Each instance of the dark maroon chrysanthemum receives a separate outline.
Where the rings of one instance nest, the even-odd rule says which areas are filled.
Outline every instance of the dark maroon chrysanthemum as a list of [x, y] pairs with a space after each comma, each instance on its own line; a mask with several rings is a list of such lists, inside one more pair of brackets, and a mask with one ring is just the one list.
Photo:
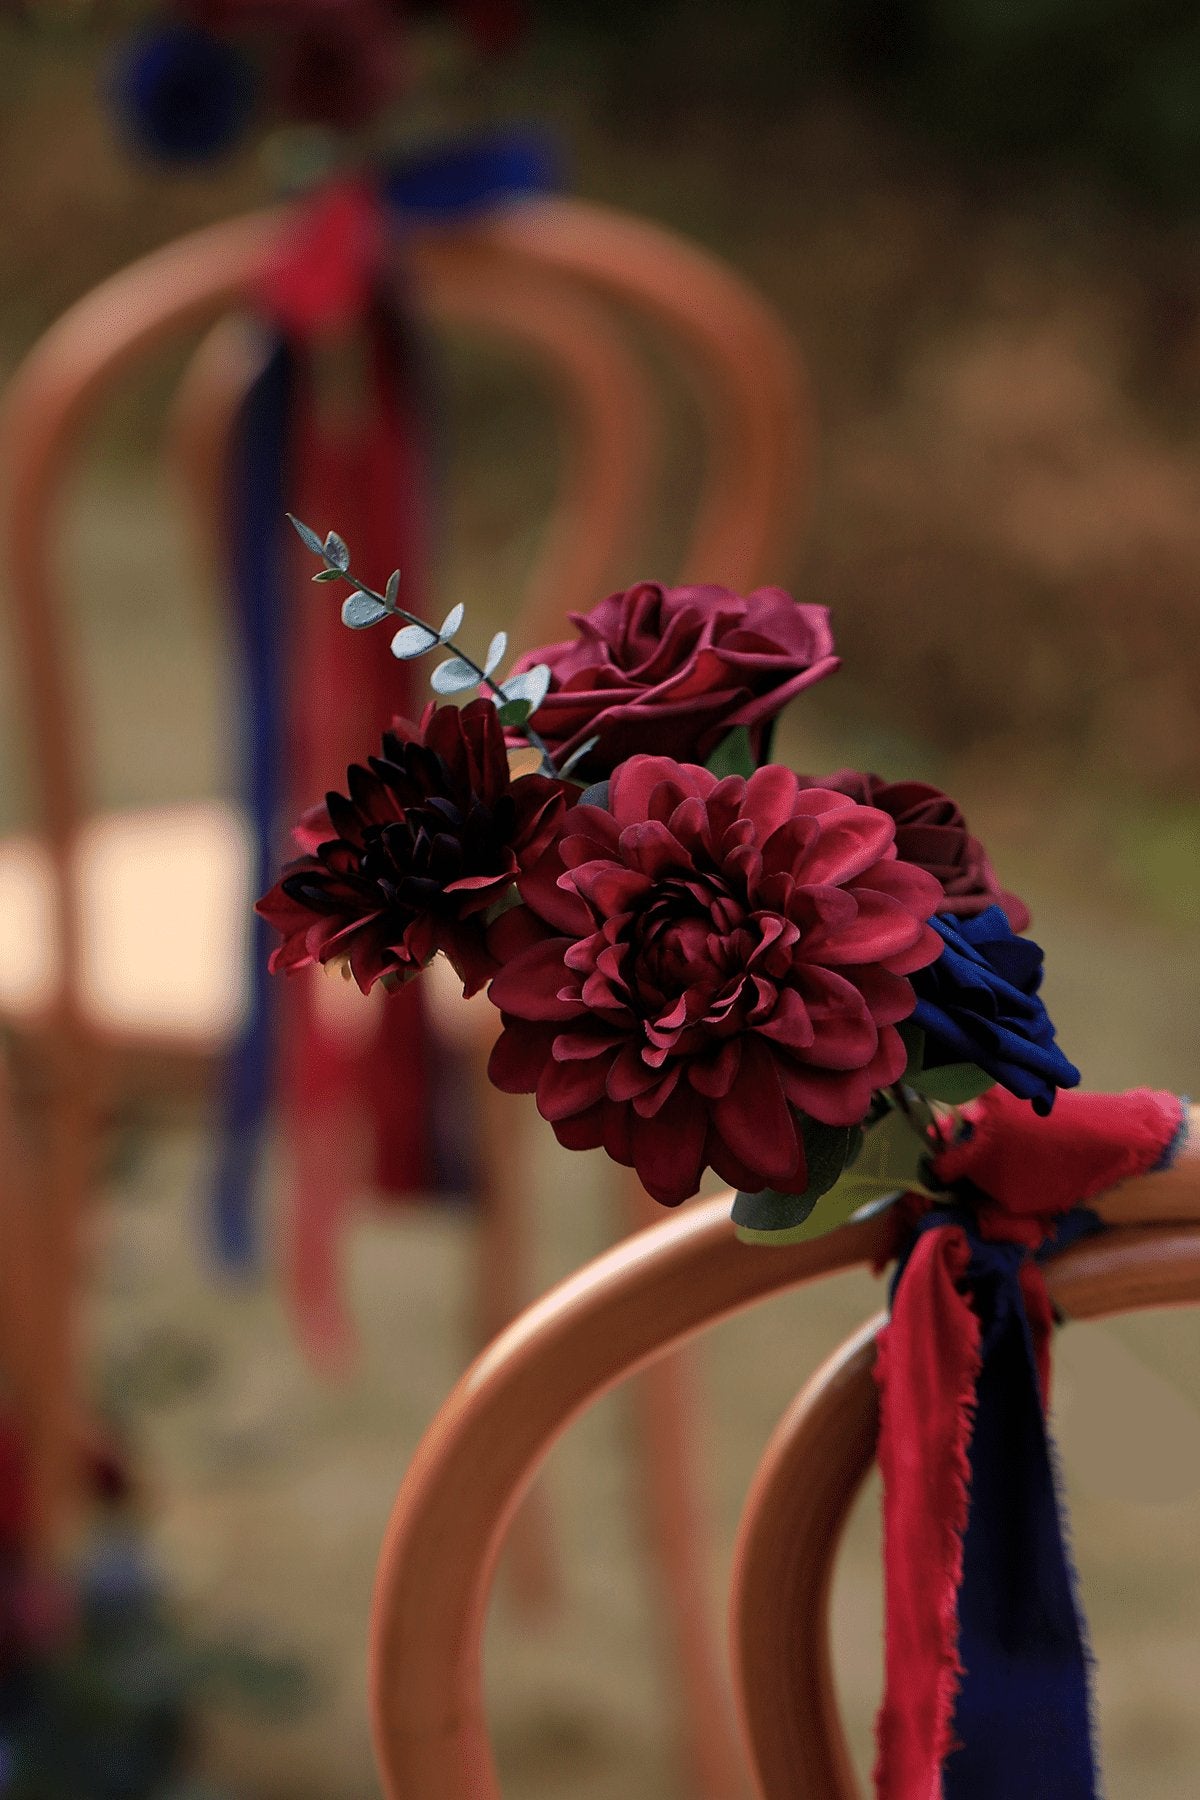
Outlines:
[[486, 943], [486, 915], [522, 871], [544, 854], [559, 829], [567, 805], [563, 784], [535, 773], [511, 778], [501, 725], [492, 702], [481, 698], [462, 708], [429, 706], [419, 728], [398, 720], [383, 738], [382, 754], [348, 770], [349, 794], [332, 793], [304, 819], [294, 835], [307, 854], [292, 864], [256, 908], [284, 937], [270, 960], [274, 971], [345, 959], [364, 992], [383, 976], [406, 977], [424, 967], [439, 950], [446, 955], [472, 994], [496, 971]]
[[886, 811], [895, 821], [897, 855], [934, 874], [943, 887], [945, 898], [939, 910], [961, 917], [973, 917], [995, 903], [1002, 907], [1014, 932], [1024, 932], [1030, 924], [1030, 911], [1019, 897], [1002, 889], [983, 844], [971, 833], [958, 803], [935, 786], [917, 781], [888, 782], [877, 775], [846, 768], [825, 776], [801, 777], [803, 785], [847, 794], [859, 803]]
[[796, 775], [777, 765], [721, 780], [702, 768], [649, 756], [632, 758], [612, 776], [608, 810], [580, 804], [566, 816], [563, 838], [518, 883], [526, 903], [496, 920], [492, 945], [503, 966], [489, 990], [505, 1021], [490, 1064], [491, 1079], [505, 1091], [536, 1092], [538, 1109], [569, 1148], [603, 1147], [617, 1161], [635, 1167], [648, 1193], [669, 1204], [693, 1194], [707, 1165], [738, 1188], [802, 1192], [808, 1183], [799, 1114], [835, 1126], [861, 1122], [875, 1089], [900, 1078], [907, 1056], [896, 1026], [916, 1003], [908, 975], [939, 955], [942, 940], [924, 923], [943, 901], [940, 885], [928, 873], [897, 858], [891, 817], [839, 794], [802, 789]]

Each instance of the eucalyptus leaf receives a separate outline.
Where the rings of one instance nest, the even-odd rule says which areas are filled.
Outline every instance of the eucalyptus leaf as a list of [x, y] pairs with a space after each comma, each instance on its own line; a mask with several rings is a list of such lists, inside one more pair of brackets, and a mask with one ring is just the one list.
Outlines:
[[606, 779], [584, 789], [578, 798], [576, 804], [594, 806], [607, 811], [609, 807], [610, 795], [610, 781]]
[[444, 642], [454, 637], [462, 625], [465, 615], [465, 607], [461, 602], [453, 606], [443, 621], [438, 633], [439, 638]]
[[344, 573], [350, 568], [350, 552], [343, 539], [335, 531], [329, 531], [322, 547], [322, 553], [329, 564], [340, 572]]
[[438, 665], [431, 674], [430, 684], [436, 693], [447, 695], [462, 692], [477, 685], [480, 678], [478, 670], [462, 658], [454, 657]]
[[401, 571], [396, 568], [389, 577], [385, 589], [385, 600], [388, 607], [394, 609], [397, 602], [401, 578]]
[[312, 575], [312, 581], [318, 583], [325, 583], [344, 580], [345, 578], [341, 571], [333, 568], [325, 568]]
[[996, 1085], [995, 1078], [974, 1064], [957, 1063], [921, 1070], [915, 1074], [905, 1074], [904, 1084], [928, 1099], [959, 1106], [980, 1096]]
[[489, 645], [484, 664], [485, 675], [490, 676], [498, 666], [507, 651], [508, 637], [506, 631], [500, 630], [493, 637]]
[[492, 699], [497, 706], [499, 719], [504, 726], [516, 729], [521, 727], [528, 719], [532, 711], [529, 701], [521, 698], [506, 700], [496, 695], [491, 695]]
[[388, 616], [388, 608], [370, 596], [360, 592], [351, 595], [344, 601], [341, 612], [342, 623], [352, 629], [364, 629], [377, 623]]
[[440, 641], [437, 634], [430, 628], [415, 624], [408, 624], [397, 630], [391, 642], [391, 648], [393, 655], [402, 660], [409, 660], [421, 656], [436, 647]]
[[291, 513], [287, 513], [287, 517], [303, 543], [311, 552], [319, 556], [324, 556], [324, 546], [322, 540], [314, 530]]
[[755, 771], [756, 765], [748, 730], [743, 726], [738, 726], [720, 742], [707, 761], [706, 768], [720, 778], [735, 775], [747, 778]]
[[600, 742], [600, 738], [598, 734], [589, 738], [582, 744], [575, 749], [559, 768], [559, 775], [568, 776]]
[[548, 692], [552, 676], [549, 665], [539, 664], [530, 669], [510, 678], [503, 683], [501, 690], [505, 700], [523, 699], [529, 702], [531, 713], [536, 712]]

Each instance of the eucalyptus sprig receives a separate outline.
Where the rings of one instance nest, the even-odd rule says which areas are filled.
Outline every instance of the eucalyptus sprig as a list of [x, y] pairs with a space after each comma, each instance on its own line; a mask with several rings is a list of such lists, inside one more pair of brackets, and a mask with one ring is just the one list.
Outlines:
[[493, 677], [507, 651], [507, 633], [496, 631], [481, 665], [455, 641], [466, 614], [462, 603], [455, 605], [437, 629], [399, 605], [400, 570], [394, 570], [381, 594], [353, 574], [348, 546], [334, 530], [324, 538], [292, 514], [286, 515], [306, 548], [322, 559], [324, 567], [312, 577], [316, 583], [343, 581], [354, 590], [342, 604], [341, 621], [352, 630], [367, 629], [389, 618], [402, 622], [391, 640], [391, 652], [400, 660], [414, 660], [442, 647], [452, 653], [431, 672], [430, 685], [437, 694], [448, 696], [482, 686], [497, 707], [501, 724], [518, 731], [540, 755], [544, 774], [566, 778], [598, 740], [593, 739], [579, 748], [558, 768], [545, 742], [529, 721], [546, 696], [552, 676], [549, 666], [542, 663], [498, 683]]

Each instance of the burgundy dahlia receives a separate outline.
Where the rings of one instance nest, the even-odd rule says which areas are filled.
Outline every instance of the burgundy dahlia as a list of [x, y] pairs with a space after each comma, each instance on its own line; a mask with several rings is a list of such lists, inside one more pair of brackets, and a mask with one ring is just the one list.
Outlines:
[[383, 738], [382, 755], [348, 770], [349, 796], [330, 792], [324, 805], [306, 815], [295, 835], [306, 855], [292, 864], [256, 908], [285, 938], [271, 957], [271, 970], [289, 970], [345, 958], [364, 993], [382, 976], [406, 977], [420, 970], [441, 950], [456, 969], [468, 994], [477, 991], [497, 967], [487, 950], [486, 914], [524, 868], [544, 854], [560, 827], [567, 806], [563, 784], [534, 773], [511, 779], [501, 726], [493, 703], [481, 698], [462, 708], [429, 706], [419, 728], [398, 720]]
[[801, 778], [803, 784], [846, 794], [858, 802], [887, 812], [895, 821], [897, 855], [932, 873], [940, 882], [946, 895], [939, 910], [961, 917], [973, 917], [995, 903], [1002, 907], [1014, 932], [1024, 932], [1030, 924], [1029, 910], [1019, 897], [1002, 889], [982, 843], [970, 833], [965, 817], [954, 800], [934, 786], [917, 781], [888, 782], [874, 774], [843, 769], [826, 776]]
[[782, 588], [761, 588], [744, 597], [718, 586], [665, 587], [643, 583], [602, 600], [586, 614], [571, 614], [577, 637], [530, 652], [515, 665], [516, 672], [544, 662], [552, 669], [551, 689], [536, 713], [537, 731], [561, 760], [596, 735], [600, 740], [579, 768], [595, 779], [608, 774], [625, 758], [641, 752], [703, 762], [730, 729], [747, 726], [756, 758], [762, 751], [766, 727], [794, 696], [837, 668], [827, 608], [796, 603]]
[[648, 1192], [671, 1205], [694, 1193], [706, 1164], [739, 1189], [802, 1192], [808, 1183], [797, 1112], [834, 1126], [860, 1123], [875, 1089], [900, 1077], [907, 1057], [896, 1027], [915, 1007], [909, 974], [937, 957], [942, 941], [925, 923], [943, 900], [938, 882], [896, 855], [893, 820], [884, 812], [802, 784], [778, 765], [720, 780], [703, 768], [637, 755], [611, 777], [610, 811], [582, 804], [566, 815], [561, 842], [518, 882], [526, 903], [497, 921], [491, 939], [502, 968], [489, 990], [505, 1021], [490, 1064], [491, 1079], [505, 1091], [536, 1092], [538, 1109], [568, 1148], [597, 1147], [636, 1170]]

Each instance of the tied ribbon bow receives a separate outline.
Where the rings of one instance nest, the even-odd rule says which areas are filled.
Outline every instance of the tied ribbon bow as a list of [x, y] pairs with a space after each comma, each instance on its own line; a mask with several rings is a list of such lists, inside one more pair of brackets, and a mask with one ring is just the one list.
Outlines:
[[1095, 1800], [1098, 1790], [1093, 1741], [1089, 1654], [1065, 1537], [1047, 1419], [1053, 1315], [1039, 1261], [1100, 1224], [1085, 1202], [1130, 1177], [1168, 1164], [1181, 1141], [1185, 1111], [1177, 1097], [1141, 1089], [1121, 1096], [1061, 1093], [1051, 1117], [1040, 1120], [1005, 1090], [994, 1089], [965, 1110], [966, 1135], [934, 1157], [934, 1174], [960, 1197], [956, 1205], [933, 1208], [918, 1219], [897, 1267], [888, 1324], [880, 1335], [876, 1372], [882, 1406], [878, 1457], [883, 1478], [886, 1615], [885, 1695], [877, 1727], [876, 1790], [880, 1800], [1014, 1800], [1036, 1794], [1063, 1800]]
[[[300, 203], [257, 299], [264, 326], [263, 360], [239, 412], [231, 448], [227, 497], [229, 557], [241, 691], [242, 788], [253, 832], [256, 893], [266, 892], [287, 852], [286, 827], [314, 799], [345, 782], [346, 770], [415, 699], [412, 669], [388, 656], [386, 639], [342, 628], [336, 606], [314, 594], [284, 515], [288, 510], [344, 533], [360, 566], [372, 572], [403, 568], [406, 606], [421, 612], [432, 530], [436, 422], [428, 360], [402, 292], [403, 234], [413, 224], [451, 223], [556, 185], [554, 152], [540, 135], [510, 130], [445, 144], [367, 180], [335, 182]], [[282, 986], [267, 975], [272, 933], [255, 919], [248, 1008], [225, 1069], [213, 1202], [217, 1254], [228, 1267], [251, 1267], [262, 1255], [255, 1194], [268, 1117], [278, 1097], [291, 1169], [288, 1289], [300, 1337], [318, 1363], [344, 1362], [353, 1341], [340, 1294], [339, 1247], [353, 1189], [367, 1175], [382, 1192], [461, 1191], [472, 1184], [470, 1147], [431, 1126], [443, 1071], [416, 983], [377, 1007], [357, 995], [344, 1004], [309, 973]], [[363, 396], [351, 430], [318, 415], [315, 364], [330, 346], [359, 351]], [[364, 1122], [375, 1147], [373, 1170], [360, 1157]]]

